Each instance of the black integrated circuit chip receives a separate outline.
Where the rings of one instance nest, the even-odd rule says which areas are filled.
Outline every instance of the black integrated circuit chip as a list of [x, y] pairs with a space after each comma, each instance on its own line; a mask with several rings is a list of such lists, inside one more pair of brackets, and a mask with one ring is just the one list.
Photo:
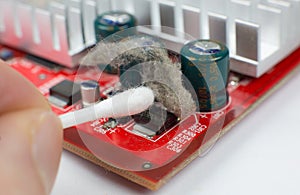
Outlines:
[[167, 111], [167, 109], [159, 103], [157, 102], [156, 102], [152, 105], [151, 105], [149, 109], [141, 113], [132, 116], [136, 124], [134, 126], [134, 130], [145, 135], [149, 137], [151, 137], [155, 135], [159, 135], [168, 130], [179, 122], [178, 117], [177, 117], [173, 114]]
[[50, 93], [49, 101], [61, 107], [68, 106], [69, 106], [75, 103], [81, 99], [80, 85], [69, 80], [64, 80], [59, 83], [52, 87], [51, 87], [49, 91]]

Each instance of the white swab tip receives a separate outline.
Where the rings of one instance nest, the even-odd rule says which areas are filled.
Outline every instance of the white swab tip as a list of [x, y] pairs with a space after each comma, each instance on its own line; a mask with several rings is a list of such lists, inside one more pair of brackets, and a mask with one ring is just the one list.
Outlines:
[[98, 118], [102, 118], [115, 117], [115, 118], [137, 114], [146, 110], [153, 104], [154, 100], [154, 95], [153, 91], [149, 88], [145, 87], [140, 87], [136, 88], [133, 88], [118, 94], [112, 97], [94, 105], [90, 107], [83, 108], [83, 109], [70, 112], [60, 115], [61, 120], [64, 128], [70, 127], [76, 125], [86, 122], [94, 120]]
[[132, 89], [132, 93], [129, 98], [128, 103], [128, 108], [130, 109], [129, 113], [130, 115], [139, 113], [144, 111], [152, 105], [154, 101], [154, 95], [153, 91], [149, 88], [145, 87], [138, 87], [140, 88]]

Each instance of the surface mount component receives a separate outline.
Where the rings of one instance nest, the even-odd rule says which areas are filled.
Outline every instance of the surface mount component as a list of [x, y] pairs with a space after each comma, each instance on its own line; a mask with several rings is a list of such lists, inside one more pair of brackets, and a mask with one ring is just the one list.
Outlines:
[[49, 89], [49, 95], [48, 100], [55, 105], [62, 107], [69, 106], [75, 103], [81, 99], [80, 86], [80, 85], [69, 80], [64, 80]]
[[133, 128], [133, 131], [146, 137], [150, 138], [156, 135], [159, 135], [168, 130], [172, 127], [179, 122], [179, 119], [173, 114], [167, 111], [167, 109], [161, 104], [157, 102], [155, 102], [149, 109], [139, 114], [131, 116], [135, 120], [135, 124]]
[[117, 120], [113, 118], [109, 118], [108, 121], [103, 124], [103, 128], [105, 129], [109, 129], [114, 128], [118, 125], [118, 121]]

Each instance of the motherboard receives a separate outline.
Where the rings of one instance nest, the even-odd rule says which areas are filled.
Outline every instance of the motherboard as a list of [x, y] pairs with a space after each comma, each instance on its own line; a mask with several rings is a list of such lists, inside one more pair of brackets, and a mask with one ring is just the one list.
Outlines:
[[[34, 84], [49, 102], [52, 109], [58, 116], [92, 106], [107, 100], [129, 89], [145, 86], [153, 90], [155, 97], [154, 103], [142, 112], [120, 117], [105, 117], [75, 125], [64, 129], [64, 148], [79, 156], [151, 190], [157, 190], [191, 162], [209, 150], [219, 139], [293, 75], [300, 70], [299, 27], [288, 27], [284, 21], [295, 19], [300, 5], [298, 1], [225, 1], [214, 3], [216, 1], [168, 1], [128, 0], [120, 2], [105, 0], [71, 0], [67, 1], [50, 1], [41, 4], [23, 1], [2, 1], [0, 5], [7, 7], [6, 11], [0, 14], [0, 57]], [[145, 12], [136, 8], [143, 5]], [[265, 18], [272, 17], [271, 25]], [[17, 13], [11, 18], [14, 9]], [[116, 104], [122, 108], [127, 105]]]

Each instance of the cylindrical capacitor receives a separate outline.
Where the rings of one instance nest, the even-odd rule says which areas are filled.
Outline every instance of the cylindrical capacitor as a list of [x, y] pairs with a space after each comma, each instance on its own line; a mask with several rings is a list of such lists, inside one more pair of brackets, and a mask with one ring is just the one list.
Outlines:
[[82, 81], [80, 87], [81, 85], [81, 89], [82, 103], [84, 107], [89, 106], [100, 101], [100, 88], [98, 82], [91, 80], [85, 80], [87, 81]]
[[[136, 26], [136, 18], [132, 15], [126, 12], [122, 11], [110, 11], [102, 14], [97, 17], [94, 22], [94, 26], [97, 43], [105, 38], [107, 38], [104, 40], [109, 41], [116, 41], [114, 38], [109, 36], [119, 31], [127, 29], [126, 31], [121, 34], [118, 34], [118, 39], [120, 39], [120, 36], [130, 36], [136, 34], [136, 28], [128, 29], [129, 28]], [[98, 67], [102, 70], [108, 73], [112, 74], [116, 74], [118, 73], [118, 69], [111, 66], [112, 65], [106, 64], [99, 64]]]
[[229, 53], [228, 48], [224, 45], [218, 42], [210, 40], [197, 40], [187, 43], [181, 50], [181, 55], [182, 71], [184, 75], [189, 81], [193, 87], [194, 90], [197, 97], [193, 98], [198, 100], [200, 111], [204, 112], [208, 112], [217, 110], [223, 108], [227, 104], [229, 99], [227, 89], [226, 89], [228, 81], [229, 73]]
[[126, 12], [122, 11], [110, 11], [102, 14], [97, 17], [94, 22], [94, 26], [96, 35], [96, 40], [99, 41], [119, 31], [129, 28], [134, 27], [136, 24], [136, 18], [132, 15]]

